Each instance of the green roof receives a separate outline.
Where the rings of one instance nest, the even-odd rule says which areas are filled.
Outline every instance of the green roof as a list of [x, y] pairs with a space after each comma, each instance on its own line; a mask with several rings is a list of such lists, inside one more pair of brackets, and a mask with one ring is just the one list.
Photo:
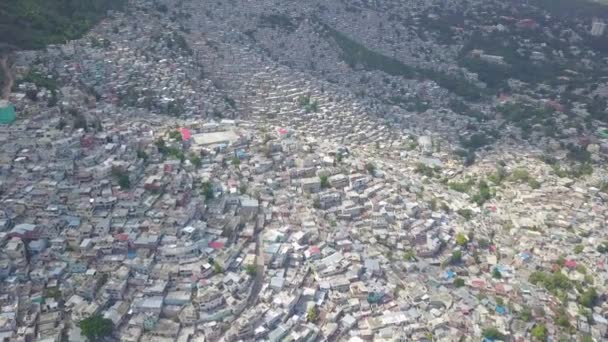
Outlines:
[[13, 105], [5, 101], [0, 101], [0, 124], [9, 124], [15, 121], [16, 117], [15, 109]]

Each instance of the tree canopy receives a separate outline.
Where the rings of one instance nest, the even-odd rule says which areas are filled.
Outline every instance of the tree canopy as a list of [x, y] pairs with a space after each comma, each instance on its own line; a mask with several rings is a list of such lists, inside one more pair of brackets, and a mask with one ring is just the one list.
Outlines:
[[87, 337], [90, 340], [94, 341], [99, 339], [103, 337], [109, 336], [112, 332], [113, 328], [113, 322], [109, 319], [104, 318], [98, 314], [89, 317], [80, 321], [79, 326], [83, 335]]
[[108, 10], [121, 8], [125, 1], [121, 0], [2, 0], [0, 4], [0, 32], [2, 32], [3, 42], [22, 49], [37, 49], [49, 44], [59, 43], [78, 38], [84, 34], [87, 30], [103, 17]]

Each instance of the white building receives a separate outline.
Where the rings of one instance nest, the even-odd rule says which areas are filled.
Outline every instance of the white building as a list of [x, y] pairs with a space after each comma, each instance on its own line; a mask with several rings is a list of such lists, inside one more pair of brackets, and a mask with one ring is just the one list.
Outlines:
[[591, 29], [590, 34], [594, 36], [602, 36], [606, 27], [606, 23], [602, 20], [595, 18], [594, 18], [592, 22], [592, 26]]

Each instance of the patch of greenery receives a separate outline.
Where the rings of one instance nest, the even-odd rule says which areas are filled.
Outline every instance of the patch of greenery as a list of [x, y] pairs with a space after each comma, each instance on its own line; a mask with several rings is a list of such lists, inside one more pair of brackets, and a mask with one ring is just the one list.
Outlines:
[[486, 339], [493, 340], [504, 340], [505, 338], [500, 332], [498, 329], [494, 328], [485, 328], [487, 329], [483, 329], [482, 334]]
[[130, 178], [128, 172], [118, 167], [113, 167], [111, 171], [112, 175], [116, 180], [121, 188], [122, 189], [129, 189], [131, 186]]
[[320, 187], [324, 189], [329, 187], [330, 185], [328, 180], [328, 176], [327, 175], [323, 175], [319, 177], [320, 181]]
[[496, 172], [489, 175], [488, 176], [488, 180], [497, 185], [501, 184], [503, 180], [505, 180], [508, 176], [509, 175], [505, 168], [501, 165], [497, 165]]
[[453, 264], [457, 264], [461, 262], [462, 260], [462, 252], [459, 250], [457, 250], [453, 252], [451, 256], [450, 261]]
[[18, 84], [25, 83], [31, 83], [35, 84], [37, 88], [45, 88], [51, 91], [57, 91], [59, 86], [57, 80], [52, 77], [45, 75], [41, 72], [33, 68], [21, 78], [17, 82]]
[[178, 130], [173, 130], [175, 131], [170, 131], [168, 134], [170, 139], [175, 139], [173, 140], [181, 141], [182, 139], [182, 135], [180, 131]]
[[479, 206], [483, 205], [486, 201], [490, 200], [493, 196], [493, 194], [490, 189], [487, 183], [483, 180], [481, 180], [478, 184], [478, 192], [471, 197], [471, 201], [479, 205]]
[[189, 160], [191, 164], [198, 168], [199, 168], [202, 166], [202, 162], [201, 157], [197, 155], [194, 153], [190, 153], [188, 156], [188, 160]]
[[415, 172], [421, 174], [422, 174], [430, 178], [432, 178], [436, 176], [441, 172], [441, 168], [434, 166], [429, 166], [425, 164], [421, 163], [417, 163], [416, 165]]
[[455, 191], [464, 193], [468, 193], [471, 191], [473, 184], [474, 186], [474, 180], [470, 179], [464, 182], [449, 182], [448, 185], [449, 188]]
[[532, 0], [529, 2], [553, 14], [554, 15], [566, 18], [571, 18], [576, 15], [591, 17], [604, 17], [608, 16], [608, 7], [603, 4], [599, 1], [579, 0]]
[[513, 171], [510, 176], [511, 180], [518, 182], [526, 182], [528, 181], [530, 177], [529, 173], [526, 169], [520, 168], [518, 168]]
[[548, 330], [544, 324], [538, 324], [532, 328], [531, 333], [532, 336], [535, 341], [539, 341], [543, 342], [547, 340], [548, 334]]
[[308, 309], [306, 317], [309, 322], [313, 322], [317, 320], [318, 316], [317, 308], [313, 306]]
[[460, 209], [456, 212], [468, 221], [469, 220], [472, 218], [473, 214], [472, 210], [468, 209]]
[[478, 121], [482, 121], [486, 116], [481, 111], [471, 109], [469, 106], [462, 101], [458, 100], [451, 100], [448, 105], [451, 110], [456, 113], [460, 115], [467, 116], [475, 119]]
[[212, 184], [209, 182], [203, 182], [201, 186], [202, 192], [206, 200], [210, 200], [214, 198], [214, 193]]
[[4, 42], [22, 49], [39, 49], [49, 44], [63, 43], [67, 41], [79, 38], [100, 20], [101, 20], [108, 10], [116, 10], [121, 9], [126, 1], [122, 0], [3, 0], [0, 4], [0, 30]]
[[523, 138], [526, 138], [530, 136], [535, 127], [542, 129], [546, 136], [555, 136], [556, 128], [554, 118], [555, 109], [535, 106], [530, 104], [522, 103], [509, 103], [497, 107], [496, 110], [502, 115], [505, 120], [521, 129]]
[[460, 278], [456, 278], [454, 281], [454, 286], [457, 288], [463, 287], [465, 284], [465, 283], [464, 279]]
[[149, 157], [147, 153], [146, 152], [142, 150], [138, 150], [137, 153], [137, 157], [144, 160], [145, 161], [147, 161]]
[[103, 338], [110, 335], [113, 329], [113, 322], [109, 319], [103, 318], [101, 315], [97, 314], [84, 319], [78, 323], [82, 334], [92, 341]]
[[166, 46], [170, 49], [175, 49], [181, 52], [186, 55], [191, 55], [194, 53], [192, 49], [184, 37], [178, 33], [174, 32], [169, 36], [165, 37], [165, 42]]
[[495, 279], [501, 279], [502, 277], [502, 275], [499, 269], [498, 268], [494, 268], [492, 271], [492, 277]]
[[579, 304], [588, 308], [593, 308], [597, 303], [599, 299], [599, 296], [595, 288], [589, 288], [579, 296]]
[[468, 239], [464, 234], [460, 233], [458, 233], [455, 238], [456, 242], [459, 246], [463, 246], [467, 245], [468, 241]]
[[409, 261], [416, 261], [416, 254], [414, 250], [411, 249], [404, 252], [404, 257], [403, 255], [404, 260]]
[[167, 156], [172, 157], [181, 161], [182, 162], [184, 161], [186, 157], [185, 156], [181, 149], [173, 146], [167, 146], [164, 140], [165, 139], [160, 138], [155, 141], [155, 145], [156, 145], [159, 152], [163, 155]]
[[479, 88], [475, 85], [460, 77], [433, 70], [420, 68], [415, 68], [407, 65], [396, 59], [371, 50], [342, 33], [332, 28], [327, 25], [323, 25], [326, 34], [334, 40], [342, 52], [341, 56], [344, 61], [352, 67], [355, 67], [359, 65], [368, 70], [379, 70], [393, 76], [399, 76], [407, 78], [425, 78], [435, 81], [438, 85], [451, 91], [455, 94], [471, 101], [482, 99], [483, 89]]
[[365, 168], [368, 173], [372, 175], [375, 173], [376, 168], [374, 164], [370, 162], [369, 162], [365, 164]]
[[494, 139], [488, 135], [484, 132], [476, 132], [465, 138], [464, 137], [460, 139], [460, 143], [463, 148], [468, 149], [473, 151], [493, 143]]
[[557, 163], [552, 165], [553, 172], [559, 177], [564, 178], [568, 177], [569, 178], [579, 178], [583, 176], [590, 175], [593, 173], [593, 166], [589, 163], [578, 164], [574, 164], [567, 168], [562, 166]]
[[306, 95], [308, 96], [302, 96], [298, 98], [298, 103], [300, 107], [304, 109], [306, 113], [317, 112], [319, 111], [319, 107], [318, 102], [317, 100], [311, 101], [311, 100], [310, 96]]
[[596, 249], [599, 253], [603, 254], [607, 254], [608, 252], [608, 241], [606, 241], [598, 245]]
[[555, 295], [558, 295], [563, 292], [571, 289], [574, 287], [574, 283], [565, 275], [560, 272], [549, 273], [540, 271], [535, 271], [530, 275], [529, 280], [532, 283], [536, 285], [540, 285]]
[[289, 32], [293, 32], [297, 27], [290, 18], [283, 14], [273, 14], [269, 15], [262, 15], [260, 18], [259, 25], [262, 27], [269, 27], [275, 29], [281, 29], [285, 30]]
[[533, 318], [532, 311], [529, 307], [525, 306], [524, 306], [519, 314], [519, 319], [525, 322], [530, 322], [532, 319]]
[[251, 265], [246, 265], [245, 270], [246, 272], [249, 276], [253, 277], [257, 274], [257, 270], [255, 266], [250, 264]]

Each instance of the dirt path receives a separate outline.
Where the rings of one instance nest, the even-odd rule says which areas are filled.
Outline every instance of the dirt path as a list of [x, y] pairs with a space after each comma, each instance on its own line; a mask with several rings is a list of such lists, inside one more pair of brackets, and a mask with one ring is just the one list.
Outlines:
[[0, 98], [3, 99], [8, 100], [14, 80], [10, 67], [9, 68], [8, 56], [5, 55], [0, 57], [0, 67], [2, 70], [5, 78], [2, 85], [2, 89], [0, 89]]

